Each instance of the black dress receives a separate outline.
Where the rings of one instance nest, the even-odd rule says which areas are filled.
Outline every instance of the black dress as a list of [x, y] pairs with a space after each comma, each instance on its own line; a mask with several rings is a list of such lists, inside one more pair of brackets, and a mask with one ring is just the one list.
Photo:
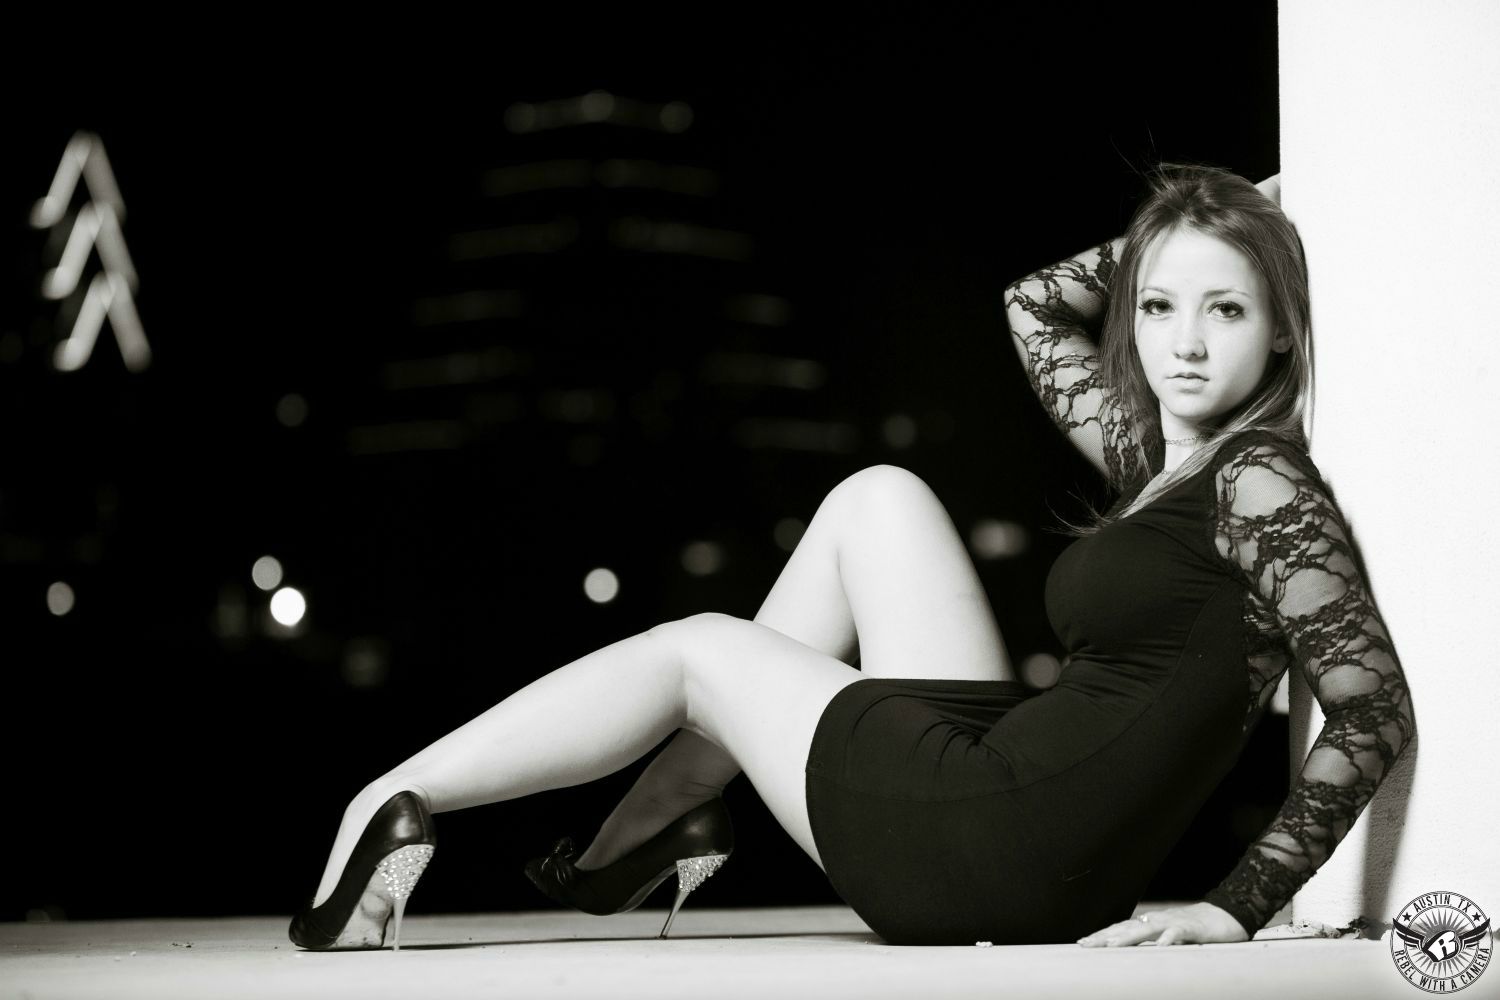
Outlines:
[[1130, 915], [1152, 876], [1237, 757], [1291, 659], [1303, 668], [1328, 720], [1282, 810], [1228, 877], [1208, 897], [1254, 934], [1316, 869], [1346, 832], [1413, 730], [1404, 677], [1353, 557], [1337, 507], [1303, 449], [1270, 433], [1246, 432], [1221, 441], [1207, 465], [1130, 516], [1073, 543], [1059, 556], [1046, 581], [1046, 612], [1068, 655], [1057, 685], [1039, 694], [1017, 682], [863, 678], [837, 692], [818, 723], [806, 765], [806, 792], [813, 837], [835, 891], [886, 941], [897, 944], [1066, 943]]

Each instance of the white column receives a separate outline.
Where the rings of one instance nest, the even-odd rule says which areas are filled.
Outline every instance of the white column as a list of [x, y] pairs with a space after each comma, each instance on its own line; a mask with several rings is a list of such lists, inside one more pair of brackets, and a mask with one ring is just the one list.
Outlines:
[[[1462, 892], [1500, 918], [1500, 796], [1494, 734], [1500, 730], [1500, 516], [1500, 199], [1500, 3], [1495, 0], [1281, 0], [1279, 26], [1283, 205], [1300, 230], [1310, 264], [1318, 390], [1311, 450], [1350, 522], [1413, 692], [1419, 738], [1338, 849], [1294, 901], [1295, 916], [1342, 925], [1360, 915], [1384, 927], [1406, 900], [1433, 889]], [[1295, 775], [1322, 720], [1304, 685], [1292, 685], [1293, 771]]]

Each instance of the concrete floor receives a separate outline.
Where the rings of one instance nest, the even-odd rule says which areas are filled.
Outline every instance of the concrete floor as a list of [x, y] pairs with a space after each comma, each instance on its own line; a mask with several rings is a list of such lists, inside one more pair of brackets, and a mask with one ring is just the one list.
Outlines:
[[[851, 911], [840, 907], [696, 911], [689, 905], [679, 914], [670, 940], [655, 939], [666, 911], [644, 910], [604, 919], [565, 911], [490, 915], [410, 915], [403, 925], [403, 951], [310, 953], [293, 948], [285, 936], [287, 918], [256, 918], [0, 924], [0, 1000], [72, 998], [402, 998], [491, 997], [734, 998], [985, 998], [1275, 998], [1402, 998], [1415, 1000], [1425, 994], [1400, 979], [1384, 942], [1301, 938], [1173, 948], [1085, 949], [1075, 945], [991, 947], [893, 947], [882, 944]], [[1500, 997], [1500, 972], [1492, 972], [1464, 991], [1465, 998]]]

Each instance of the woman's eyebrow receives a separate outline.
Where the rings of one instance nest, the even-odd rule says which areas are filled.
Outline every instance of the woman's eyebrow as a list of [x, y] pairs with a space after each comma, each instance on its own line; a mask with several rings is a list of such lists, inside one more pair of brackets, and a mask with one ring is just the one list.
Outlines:
[[[1234, 287], [1221, 288], [1208, 290], [1203, 293], [1204, 298], [1226, 294], [1238, 294], [1243, 296], [1250, 297], [1250, 293]], [[1160, 293], [1169, 295], [1173, 294], [1170, 290], [1157, 286], [1148, 285], [1143, 287], [1138, 291], [1155, 291]]]

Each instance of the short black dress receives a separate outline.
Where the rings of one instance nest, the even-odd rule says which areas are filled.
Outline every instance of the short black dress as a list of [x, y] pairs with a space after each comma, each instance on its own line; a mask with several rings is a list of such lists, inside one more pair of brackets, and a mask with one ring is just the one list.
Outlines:
[[[838, 691], [819, 720], [806, 764], [806, 794], [813, 837], [833, 888], [880, 937], [893, 944], [1065, 943], [1129, 916], [1149, 882], [1216, 785], [1233, 766], [1289, 658], [1288, 637], [1308, 646], [1326, 630], [1341, 628], [1358, 641], [1360, 655], [1378, 654], [1373, 607], [1350, 609], [1348, 588], [1312, 590], [1314, 563], [1325, 578], [1336, 512], [1306, 459], [1278, 438], [1252, 435], [1132, 515], [1068, 546], [1046, 579], [1046, 610], [1068, 658], [1056, 686], [1038, 693], [1018, 682], [865, 678]], [[1226, 908], [1253, 934], [1311, 873], [1275, 836], [1257, 845], [1208, 900]], [[1317, 823], [1295, 793], [1267, 835], [1286, 834], [1303, 846], [1304, 860], [1329, 851], [1327, 794], [1319, 795]], [[1358, 741], [1388, 725], [1405, 694], [1403, 684], [1378, 705], [1361, 704], [1339, 722], [1363, 724], [1344, 734]], [[1247, 493], [1235, 484], [1251, 468], [1275, 471], [1286, 488]], [[1301, 786], [1307, 794], [1347, 778], [1313, 773], [1310, 764]], [[1351, 822], [1364, 800], [1351, 791], [1333, 806]], [[1297, 615], [1275, 613], [1275, 599], [1295, 602]], [[1341, 710], [1329, 686], [1324, 711]], [[1350, 633], [1350, 619], [1368, 626]]]

